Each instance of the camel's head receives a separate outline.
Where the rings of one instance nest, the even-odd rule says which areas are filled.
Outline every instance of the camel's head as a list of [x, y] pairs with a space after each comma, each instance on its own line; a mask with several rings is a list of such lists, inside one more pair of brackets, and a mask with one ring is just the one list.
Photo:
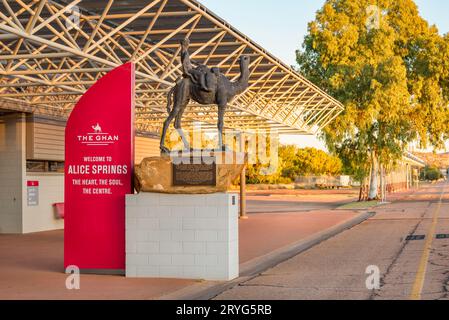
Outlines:
[[250, 61], [250, 57], [247, 55], [242, 55], [240, 58], [240, 63], [242, 67], [246, 69], [249, 68]]

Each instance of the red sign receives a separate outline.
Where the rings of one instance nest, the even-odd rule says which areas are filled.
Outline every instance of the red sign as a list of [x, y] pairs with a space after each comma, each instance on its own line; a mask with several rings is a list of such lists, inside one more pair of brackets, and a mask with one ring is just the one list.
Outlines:
[[30, 187], [34, 187], [39, 186], [39, 181], [27, 181], [27, 186]]
[[125, 195], [133, 192], [132, 178], [134, 158], [134, 64], [127, 63], [109, 72], [88, 90], [81, 98], [73, 110], [67, 123], [65, 134], [65, 217], [64, 266], [74, 265], [83, 270], [108, 272], [125, 270]]

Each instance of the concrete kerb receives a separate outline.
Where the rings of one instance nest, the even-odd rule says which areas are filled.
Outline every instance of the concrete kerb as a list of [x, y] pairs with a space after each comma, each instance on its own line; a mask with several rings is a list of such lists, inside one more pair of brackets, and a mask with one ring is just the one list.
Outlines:
[[344, 231], [352, 228], [377, 214], [371, 210], [367, 212], [362, 212], [357, 216], [347, 221], [320, 232], [297, 242], [278, 249], [270, 253], [260, 257], [255, 258], [247, 262], [243, 263], [240, 267], [240, 277], [231, 281], [225, 282], [219, 282], [203, 281], [196, 284], [162, 296], [155, 299], [164, 300], [208, 300], [213, 298], [225, 291], [235, 286], [245, 282], [265, 271], [272, 268], [281, 263], [292, 258], [297, 255], [331, 238]]

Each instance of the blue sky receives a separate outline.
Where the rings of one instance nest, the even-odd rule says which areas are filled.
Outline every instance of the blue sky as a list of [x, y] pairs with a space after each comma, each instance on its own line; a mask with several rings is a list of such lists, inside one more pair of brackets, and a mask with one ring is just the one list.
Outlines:
[[[314, 19], [316, 11], [321, 8], [325, 1], [323, 0], [198, 0], [203, 4], [263, 47], [267, 49], [274, 55], [290, 65], [295, 64], [295, 50], [299, 48], [306, 33], [308, 23]], [[441, 33], [445, 33], [449, 32], [449, 0], [415, 0], [420, 10], [421, 14], [429, 23], [437, 25]]]
[[[323, 6], [324, 0], [198, 0], [203, 4], [277, 57], [289, 65], [295, 65], [295, 50], [299, 48], [306, 33], [308, 22], [314, 19], [315, 12]], [[415, 0], [420, 10], [421, 15], [431, 24], [436, 24], [442, 34], [449, 32], [449, 0]], [[323, 144], [314, 137], [292, 136], [280, 139], [285, 143], [293, 143], [303, 146], [312, 146], [324, 148]]]

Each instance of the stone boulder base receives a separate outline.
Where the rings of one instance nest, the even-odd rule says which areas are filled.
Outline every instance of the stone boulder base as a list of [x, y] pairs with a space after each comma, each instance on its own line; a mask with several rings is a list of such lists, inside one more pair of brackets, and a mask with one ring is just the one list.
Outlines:
[[[232, 184], [240, 175], [245, 165], [245, 161], [229, 161], [229, 159], [234, 159], [241, 154], [229, 153], [217, 153], [212, 156], [223, 159], [222, 161], [217, 161], [216, 168], [217, 168], [216, 181], [216, 186], [173, 186], [173, 170], [172, 166], [173, 162], [171, 156], [150, 157], [143, 160], [140, 165], [137, 165], [135, 169], [135, 187], [138, 192], [166, 193], [167, 194], [209, 194], [230, 191]], [[228, 159], [228, 162], [223, 160]]]

